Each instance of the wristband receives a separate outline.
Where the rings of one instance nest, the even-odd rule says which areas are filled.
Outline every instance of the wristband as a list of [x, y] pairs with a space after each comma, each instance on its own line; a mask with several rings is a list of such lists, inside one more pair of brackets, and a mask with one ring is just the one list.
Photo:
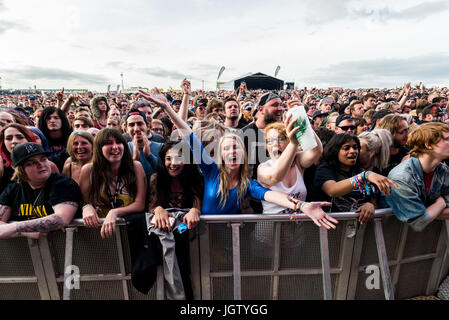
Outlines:
[[83, 206], [82, 209], [83, 211], [86, 207], [90, 206], [94, 207], [93, 206], [92, 204], [87, 204]]

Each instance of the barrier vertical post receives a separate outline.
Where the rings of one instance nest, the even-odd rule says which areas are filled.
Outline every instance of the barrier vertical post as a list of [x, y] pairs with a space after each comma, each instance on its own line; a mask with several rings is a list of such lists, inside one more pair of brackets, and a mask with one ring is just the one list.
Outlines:
[[374, 218], [375, 228], [375, 234], [377, 250], [378, 251], [379, 263], [382, 277], [384, 292], [386, 300], [393, 300], [394, 298], [393, 288], [390, 275], [388, 259], [387, 257], [385, 244], [382, 227], [381, 223], [383, 222], [381, 218]]
[[240, 252], [240, 229], [241, 223], [231, 223], [232, 231], [232, 237], [233, 259], [233, 272], [234, 294], [234, 300], [242, 300], [241, 293], [241, 275]]
[[64, 273], [63, 297], [63, 300], [71, 300], [71, 289], [70, 287], [66, 285], [67, 277], [68, 279], [69, 274], [66, 273], [68, 267], [72, 265], [73, 263], [73, 237], [75, 228], [71, 227], [65, 229], [66, 235], [65, 252]]
[[332, 287], [330, 271], [330, 262], [329, 253], [328, 236], [327, 229], [323, 227], [320, 227], [320, 246], [321, 260], [322, 268], [323, 288], [324, 300], [332, 300]]

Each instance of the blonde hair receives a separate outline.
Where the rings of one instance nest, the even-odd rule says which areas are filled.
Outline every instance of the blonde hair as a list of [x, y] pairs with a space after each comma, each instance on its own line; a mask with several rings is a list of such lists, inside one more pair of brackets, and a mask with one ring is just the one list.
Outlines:
[[386, 129], [375, 129], [369, 132], [364, 132], [358, 135], [359, 139], [364, 139], [366, 142], [366, 146], [369, 151], [374, 150], [375, 153], [372, 159], [372, 163], [373, 167], [381, 170], [388, 167], [390, 156], [390, 147], [393, 143], [393, 139], [391, 133]]
[[23, 166], [24, 165], [18, 165], [18, 166], [14, 168], [14, 173], [11, 179], [13, 181], [15, 181], [19, 183], [26, 182], [28, 181], [28, 177]]
[[229, 133], [220, 138], [218, 146], [217, 163], [219, 170], [219, 187], [216, 195], [220, 197], [220, 205], [223, 209], [224, 207], [229, 195], [229, 190], [231, 185], [230, 180], [227, 173], [225, 169], [225, 165], [222, 154], [222, 145], [225, 139], [234, 139], [242, 150], [244, 158], [244, 163], [240, 165], [240, 177], [239, 181], [237, 195], [238, 201], [241, 201], [247, 190], [249, 184], [248, 173], [248, 159], [244, 144], [241, 138], [235, 134]]

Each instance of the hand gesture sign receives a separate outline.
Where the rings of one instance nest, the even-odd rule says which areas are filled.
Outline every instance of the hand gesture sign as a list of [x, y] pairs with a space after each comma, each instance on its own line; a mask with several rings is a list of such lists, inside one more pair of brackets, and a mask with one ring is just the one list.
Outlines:
[[184, 94], [191, 95], [191, 85], [190, 81], [189, 81], [186, 79], [184, 79], [181, 84], [181, 89], [182, 89]]
[[63, 100], [64, 96], [64, 86], [61, 91], [59, 91], [55, 94], [57, 99], [59, 100]]

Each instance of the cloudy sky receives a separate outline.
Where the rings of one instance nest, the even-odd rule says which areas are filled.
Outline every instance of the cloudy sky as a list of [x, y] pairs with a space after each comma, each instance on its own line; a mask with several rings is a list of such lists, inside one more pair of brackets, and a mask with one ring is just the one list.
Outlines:
[[52, 1], [0, 0], [0, 74], [2, 88], [60, 88], [87, 88], [104, 92], [109, 84], [114, 88], [122, 81], [119, 74], [123, 71], [125, 88], [133, 86], [177, 88], [184, 76], [191, 80], [193, 88], [200, 88], [213, 89], [221, 66], [226, 68], [220, 79], [226, 81], [251, 72], [261, 72], [274, 76], [276, 65], [281, 67], [278, 77], [286, 81], [294, 81], [297, 86], [319, 87], [338, 86], [355, 88], [364, 87], [397, 87], [410, 80], [414, 85], [422, 81], [428, 86], [449, 86], [449, 1], [399, 0], [394, 1], [378, 0], [340, 0], [262, 1], [198, 0], [176, 1], [164, 0]]

